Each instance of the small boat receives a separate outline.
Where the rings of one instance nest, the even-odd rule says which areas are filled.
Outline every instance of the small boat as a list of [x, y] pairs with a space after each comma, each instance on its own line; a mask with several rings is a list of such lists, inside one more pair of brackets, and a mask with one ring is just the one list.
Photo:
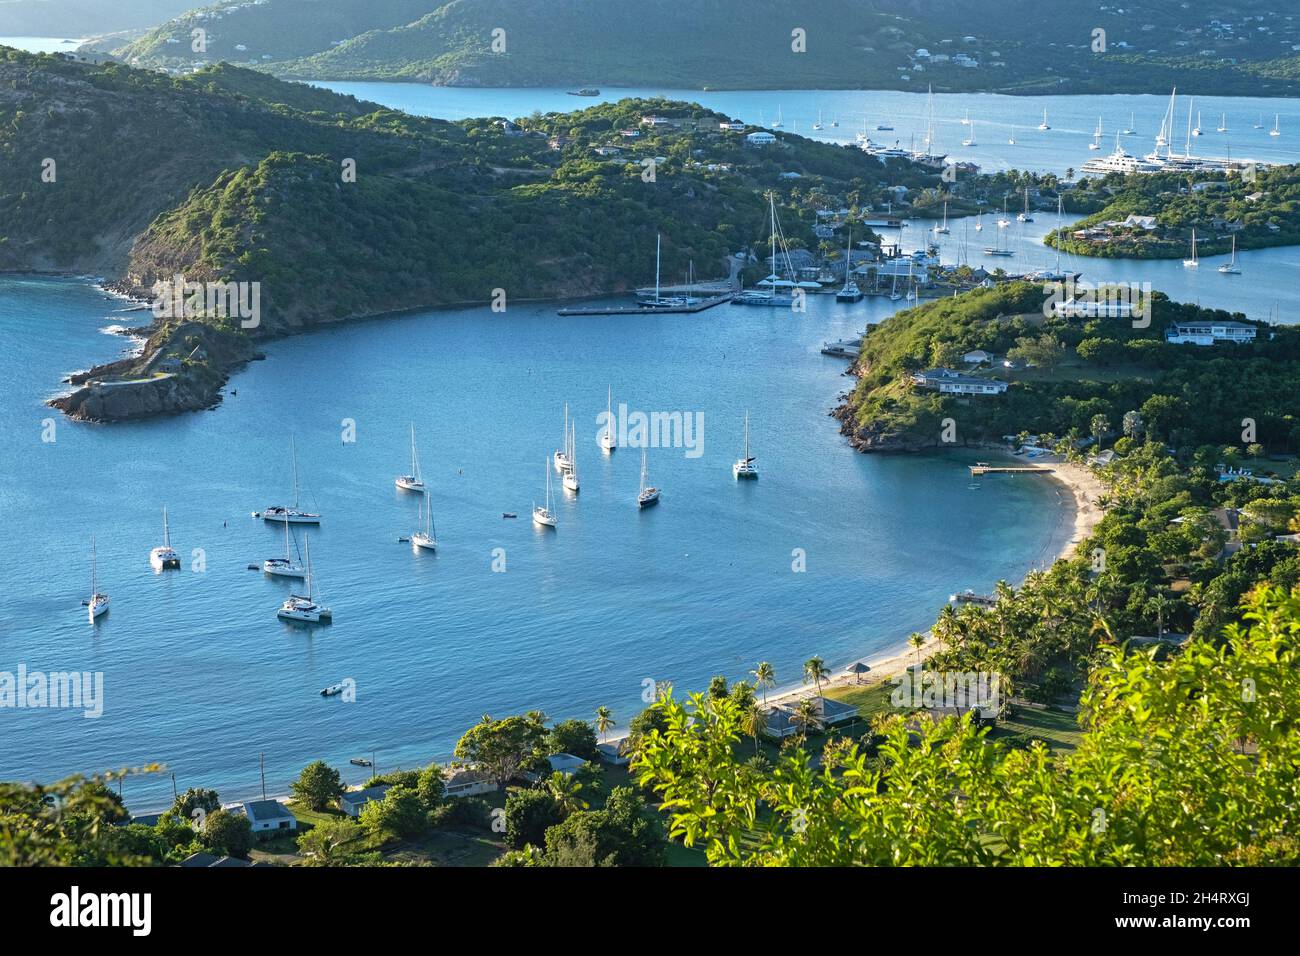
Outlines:
[[569, 427], [568, 406], [566, 402], [565, 407], [564, 432], [564, 442], [565, 448], [559, 449], [554, 452], [553, 459], [554, 468], [558, 472], [563, 473], [569, 468], [569, 461], [567, 455], [567, 447]]
[[780, 105], [778, 108], [778, 116], [772, 123], [770, 128], [781, 128], [783, 124], [781, 109]]
[[92, 624], [101, 616], [109, 610], [110, 599], [107, 594], [102, 593], [98, 590], [97, 573], [97, 557], [95, 540], [92, 535], [92, 594], [89, 600], [85, 603], [88, 608], [89, 620]]
[[410, 537], [410, 542], [414, 550], [425, 550], [436, 551], [437, 546], [436, 533], [431, 515], [432, 507], [427, 495], [420, 502], [419, 516], [421, 524], [420, 529], [412, 533]]
[[502, 517], [504, 519], [517, 519], [517, 513], [511, 512], [503, 512]]
[[286, 599], [277, 612], [277, 616], [284, 620], [305, 623], [318, 623], [332, 620], [332, 610], [317, 603], [312, 596], [312, 577], [310, 557], [309, 541], [305, 539], [304, 543], [306, 567], [305, 576], [305, 595], [292, 594]]
[[615, 435], [613, 429], [612, 404], [612, 385], [607, 388], [607, 411], [606, 426], [600, 438], [600, 444], [603, 451], [608, 454], [616, 450], [617, 446]]
[[835, 115], [833, 115], [832, 119], [829, 125], [830, 127], [835, 128], [839, 127], [838, 121]]
[[556, 515], [550, 510], [551, 500], [551, 482], [549, 469], [546, 473], [546, 493], [545, 504], [542, 508], [534, 504], [532, 516], [534, 523], [540, 526], [555, 528], [557, 524]]
[[569, 425], [569, 434], [566, 441], [568, 465], [562, 476], [562, 485], [565, 490], [575, 494], [580, 491], [580, 484], [576, 467], [576, 421]]
[[276, 557], [266, 559], [262, 565], [263, 573], [273, 577], [282, 577], [300, 579], [304, 577], [305, 571], [302, 565], [294, 561], [290, 541], [290, 531], [288, 523], [285, 523], [285, 554], [284, 558]]
[[162, 545], [151, 550], [150, 555], [150, 563], [154, 570], [160, 572], [167, 569], [180, 569], [180, 559], [177, 553], [170, 545], [169, 528], [166, 507], [163, 511], [164, 527], [164, 540]]
[[598, 88], [590, 87], [583, 87], [577, 90], [567, 91], [569, 95], [588, 97], [595, 97], [600, 95], [600, 91]]
[[738, 480], [745, 479], [758, 479], [758, 474], [754, 457], [750, 455], [749, 446], [748, 413], [746, 410], [744, 430], [744, 450], [742, 458], [733, 463], [733, 477]]
[[400, 489], [419, 493], [423, 493], [426, 489], [420, 471], [414, 427], [412, 422], [410, 429], [411, 470], [409, 474], [398, 476], [395, 480], [396, 487]]
[[890, 124], [886, 123], [880, 123], [875, 127], [877, 131], [893, 131], [894, 127]]
[[349, 763], [355, 766], [366, 768], [373, 766], [372, 760], [362, 757], [357, 758], [350, 758]]
[[1230, 261], [1219, 266], [1217, 271], [1223, 274], [1233, 274], [1231, 275], [1241, 274], [1241, 270], [1237, 263], [1235, 247], [1236, 243], [1235, 234], [1232, 238], [1232, 249]]
[[1044, 131], [1052, 129], [1051, 128], [1048, 121], [1048, 113], [1046, 107], [1043, 112], [1043, 119], [1037, 128]]
[[321, 514], [302, 511], [298, 506], [298, 470], [296, 458], [296, 446], [291, 438], [291, 455], [293, 463], [293, 503], [292, 507], [278, 506], [270, 506], [255, 516], [267, 521], [302, 524], [320, 524]]
[[977, 213], [977, 221], [974, 229], [978, 232], [981, 232], [983, 228], [982, 217], [982, 211]]
[[337, 683], [324, 688], [319, 692], [320, 696], [327, 697], [335, 696], [340, 694], [345, 690], [347, 685], [344, 683]]
[[660, 492], [658, 488], [649, 485], [647, 481], [647, 474], [646, 451], [643, 446], [642, 455], [642, 463], [639, 492], [637, 499], [638, 508], [643, 509], [655, 505], [659, 502]]
[[1269, 135], [1275, 137], [1280, 136], [1279, 122], [1280, 114], [1275, 114], [1275, 124], [1272, 130], [1270, 130]]
[[1186, 268], [1198, 268], [1199, 262], [1197, 251], [1197, 243], [1195, 229], [1193, 226], [1191, 240], [1191, 253], [1190, 258], [1184, 259], [1182, 264]]

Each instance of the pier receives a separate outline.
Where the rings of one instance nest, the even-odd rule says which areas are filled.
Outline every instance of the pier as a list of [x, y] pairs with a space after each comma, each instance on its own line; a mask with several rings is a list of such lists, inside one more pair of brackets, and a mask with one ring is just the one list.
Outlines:
[[707, 298], [690, 305], [651, 307], [642, 306], [618, 307], [564, 308], [557, 310], [559, 316], [596, 316], [615, 315], [619, 316], [673, 314], [690, 314], [697, 313], [729, 301], [734, 297], [734, 293], [729, 292]]
[[820, 351], [824, 355], [843, 359], [856, 360], [859, 356], [862, 343], [862, 338], [848, 340], [842, 340], [831, 343], [825, 343]]
[[992, 466], [987, 463], [981, 462], [969, 466], [971, 476], [978, 476], [996, 473], [1025, 474], [1050, 474], [1055, 469], [1045, 466]]

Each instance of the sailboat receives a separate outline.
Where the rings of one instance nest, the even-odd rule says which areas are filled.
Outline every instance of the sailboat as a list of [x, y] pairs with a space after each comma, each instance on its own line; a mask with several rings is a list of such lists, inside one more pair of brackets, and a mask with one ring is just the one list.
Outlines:
[[89, 620], [92, 624], [101, 616], [108, 611], [110, 600], [108, 595], [99, 592], [97, 578], [97, 560], [95, 540], [92, 535], [92, 594], [89, 600], [85, 602], [88, 607]]
[[738, 480], [745, 479], [757, 479], [758, 471], [754, 463], [755, 459], [751, 456], [749, 448], [748, 412], [746, 410], [744, 430], [744, 448], [743, 457], [733, 463], [733, 477]]
[[961, 145], [965, 147], [976, 145], [974, 126], [968, 119], [969, 131], [968, 136], [962, 140]]
[[1182, 264], [1186, 268], [1195, 268], [1199, 266], [1199, 261], [1197, 251], [1197, 243], [1195, 229], [1193, 226], [1191, 240], [1191, 254], [1190, 258], [1184, 259]]
[[162, 545], [151, 550], [150, 555], [150, 565], [157, 571], [180, 568], [180, 558], [170, 544], [169, 527], [166, 507], [163, 511], [164, 529], [164, 540]]
[[1240, 274], [1241, 270], [1237, 263], [1236, 254], [1236, 240], [1235, 235], [1232, 238], [1232, 248], [1230, 261], [1219, 266], [1217, 271], [1224, 274]]
[[893, 274], [890, 296], [889, 295], [891, 301], [899, 301], [903, 296], [897, 292], [897, 285], [898, 273], [895, 267]]
[[427, 496], [420, 503], [419, 515], [422, 527], [411, 535], [411, 542], [413, 549], [419, 549], [435, 551], [437, 547], [436, 534], [432, 518], [432, 505]]
[[308, 623], [315, 623], [332, 620], [332, 610], [319, 604], [312, 597], [312, 577], [309, 542], [305, 537], [304, 542], [306, 565], [304, 595], [291, 594], [283, 603], [277, 613], [278, 617], [285, 620]]
[[822, 119], [822, 112], [819, 108], [818, 115], [818, 119], [816, 123], [814, 123], [812, 128], [815, 130], [820, 130], [823, 128]]
[[1051, 128], [1048, 121], [1048, 111], [1044, 107], [1042, 123], [1037, 128], [1044, 131], [1052, 129]]
[[835, 114], [833, 114], [832, 119], [829, 125], [833, 128], [837, 128], [839, 126], [838, 121]]
[[1032, 222], [1033, 218], [1029, 213], [1029, 209], [1028, 188], [1026, 187], [1024, 191], [1024, 208], [1022, 212], [1017, 215], [1017, 220], [1021, 222]]
[[1197, 110], [1196, 126], [1191, 130], [1191, 135], [1198, 137], [1202, 134], [1201, 125], [1201, 111]]
[[1269, 135], [1275, 137], [1280, 136], [1279, 119], [1281, 114], [1275, 114], [1275, 124], [1272, 130], [1270, 130]]
[[546, 473], [546, 495], [544, 507], [538, 507], [534, 502], [533, 513], [533, 520], [535, 524], [555, 528], [557, 523], [556, 517], [550, 509], [551, 503], [551, 484], [549, 469]]
[[563, 472], [562, 482], [564, 489], [575, 494], [579, 492], [580, 486], [576, 465], [576, 422], [570, 424], [569, 432], [566, 442], [567, 448], [568, 468]]
[[299, 510], [299, 491], [298, 470], [296, 456], [296, 445], [291, 438], [291, 455], [293, 463], [293, 503], [291, 507], [277, 506], [269, 506], [262, 511], [260, 516], [267, 521], [276, 521], [288, 523], [307, 524], [319, 524], [322, 516], [317, 513], [306, 512]]
[[1095, 151], [1100, 149], [1100, 142], [1103, 134], [1102, 127], [1102, 119], [1099, 115], [1098, 123], [1093, 135], [1093, 141], [1089, 144], [1088, 148]]
[[936, 234], [950, 234], [950, 229], [948, 225], [948, 203], [946, 200], [944, 203], [942, 223], [935, 226], [932, 231]]
[[1005, 245], [1003, 238], [1005, 231], [1010, 225], [1010, 221], [1006, 217], [1006, 198], [1004, 195], [1004, 208], [1003, 217], [997, 221], [998, 232], [995, 245], [991, 247], [984, 247], [983, 252], [987, 255], [1003, 257], [1011, 257], [1013, 253], [1009, 246]]
[[853, 277], [851, 252], [852, 248], [852, 235], [850, 226], [846, 248], [845, 271], [845, 282], [843, 286], [836, 294], [836, 302], [857, 302], [863, 298], [863, 294]]
[[600, 438], [600, 444], [603, 451], [608, 454], [616, 450], [617, 445], [613, 427], [612, 404], [612, 385], [607, 390], [607, 413], [605, 429]]
[[1226, 121], [1226, 112], [1221, 115], [1221, 121], [1216, 130], [1217, 132], [1222, 133], [1228, 132], [1228, 127]]
[[962, 125], [969, 126], [971, 122], [969, 116], [969, 111], [967, 110], [962, 120], [960, 121]]
[[[783, 250], [786, 248], [775, 206], [775, 193], [769, 191], [771, 260], [772, 273], [758, 284], [768, 286], [763, 290], [749, 290], [732, 297], [731, 304], [738, 305], [779, 306], [792, 307], [794, 300], [792, 290], [797, 284], [790, 278], [783, 278], [777, 252], [779, 241]], [[792, 271], [789, 266], [789, 255], [786, 251], [785, 258], [786, 267], [784, 271], [788, 273]]]
[[783, 124], [781, 111], [781, 107], [778, 105], [778, 116], [771, 125], [772, 128], [781, 128]]
[[291, 546], [289, 524], [285, 522], [285, 554], [283, 558], [275, 557], [264, 560], [262, 567], [265, 574], [274, 577], [282, 577], [300, 579], [305, 576], [305, 571], [302, 565], [294, 561]]
[[915, 260], [910, 258], [909, 259], [908, 286], [908, 290], [906, 294], [906, 300], [910, 302], [916, 301], [918, 297], [914, 274], [914, 268]]
[[567, 451], [569, 428], [568, 406], [566, 402], [564, 417], [564, 448], [555, 451], [553, 457], [553, 463], [556, 471], [562, 473], [568, 469], [570, 463], [568, 458]]
[[648, 485], [647, 478], [646, 450], [643, 446], [642, 453], [642, 463], [640, 481], [640, 487], [637, 499], [638, 508], [643, 509], [655, 505], [659, 502], [660, 492], [658, 488]]
[[1004, 194], [1004, 210], [1002, 216], [997, 221], [998, 228], [1002, 228], [1010, 225], [1010, 221], [1007, 217], [1007, 196]]
[[1008, 145], [1016, 145], [1015, 132], [1015, 127], [1013, 124], [1011, 131], [1008, 141]]
[[1254, 126], [1255, 129], [1262, 129], [1264, 125], [1263, 122], [1263, 114], [1260, 112], [1258, 122]]
[[410, 429], [411, 470], [409, 474], [400, 476], [395, 479], [396, 488], [419, 493], [425, 492], [425, 485], [422, 479], [418, 458], [416, 441], [413, 422]]
[[1130, 119], [1130, 124], [1122, 132], [1123, 135], [1135, 135], [1135, 113], [1131, 112]]
[[977, 213], [977, 221], [975, 227], [976, 232], [981, 232], [983, 228], [982, 217], [982, 210]]

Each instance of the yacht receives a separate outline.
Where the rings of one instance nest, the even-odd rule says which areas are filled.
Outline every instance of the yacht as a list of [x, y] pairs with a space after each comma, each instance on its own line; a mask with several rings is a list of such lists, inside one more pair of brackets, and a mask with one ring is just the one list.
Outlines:
[[151, 550], [150, 555], [150, 563], [154, 570], [160, 572], [164, 570], [180, 568], [180, 559], [177, 553], [170, 545], [169, 527], [166, 507], [163, 511], [164, 529], [164, 540], [162, 545]]
[[1202, 135], [1201, 124], [1201, 111], [1197, 110], [1196, 126], [1191, 131], [1191, 135], [1195, 137]]
[[1037, 128], [1044, 131], [1052, 129], [1051, 128], [1048, 121], [1048, 113], [1046, 107], [1043, 112], [1043, 119]]
[[605, 429], [600, 438], [600, 444], [603, 451], [608, 454], [616, 450], [617, 445], [613, 427], [612, 404], [612, 386], [609, 386], [607, 393], [607, 416]]
[[945, 200], [943, 210], [943, 218], [941, 224], [936, 224], [932, 231], [936, 234], [950, 234], [950, 229], [948, 225], [948, 202]]
[[1016, 145], [1015, 132], [1015, 127], [1013, 124], [1008, 140], [1008, 145]]
[[778, 117], [771, 123], [771, 128], [776, 129], [781, 128], [783, 125], [781, 110], [781, 106], [778, 106]]
[[1236, 238], [1234, 234], [1232, 238], [1232, 246], [1231, 257], [1229, 261], [1219, 266], [1217, 271], [1223, 274], [1229, 274], [1233, 275], [1240, 274], [1241, 270], [1237, 263], [1236, 252]]
[[1131, 112], [1130, 119], [1130, 124], [1122, 132], [1123, 135], [1134, 135], [1136, 131], [1135, 128], [1135, 113]]
[[568, 406], [566, 402], [564, 416], [564, 443], [565, 447], [554, 452], [553, 459], [554, 468], [557, 472], [562, 473], [568, 469], [570, 464], [567, 453], [567, 448], [569, 428]]
[[1216, 129], [1216, 132], [1223, 133], [1229, 132], [1226, 120], [1226, 112], [1221, 115], [1221, 121], [1219, 125]]
[[576, 465], [576, 421], [570, 424], [569, 433], [566, 440], [568, 465], [567, 469], [563, 472], [562, 483], [565, 490], [576, 494], [581, 490]]
[[1258, 122], [1255, 124], [1253, 128], [1258, 129], [1264, 128], [1263, 117], [1262, 112], [1259, 116]]
[[1026, 186], [1024, 193], [1024, 207], [1022, 212], [1017, 215], [1017, 220], [1021, 222], [1033, 222], [1033, 218], [1029, 212], [1028, 188]]
[[410, 474], [399, 476], [395, 479], [396, 488], [419, 493], [425, 492], [425, 484], [422, 479], [418, 457], [414, 427], [412, 422], [410, 430], [411, 469]]
[[876, 131], [893, 131], [894, 127], [887, 123], [881, 123], [876, 126]]
[[1095, 151], [1100, 150], [1100, 145], [1102, 134], [1102, 118], [1099, 117], [1098, 123], [1093, 135], [1093, 141], [1089, 144], [1088, 148]]
[[1080, 173], [1086, 175], [1105, 175], [1112, 172], [1117, 172], [1122, 174], [1155, 172], [1163, 169], [1163, 164], [1152, 161], [1150, 158], [1142, 159], [1127, 153], [1120, 144], [1117, 134], [1115, 151], [1107, 156], [1089, 160], [1080, 166]]
[[411, 534], [411, 542], [413, 549], [436, 551], [437, 546], [436, 533], [431, 514], [432, 506], [426, 495], [420, 503], [419, 515], [421, 522], [420, 529]]
[[109, 610], [110, 597], [98, 590], [97, 573], [97, 561], [95, 540], [92, 535], [92, 595], [85, 603], [88, 608], [89, 621], [93, 623]]
[[640, 487], [637, 499], [638, 508], [643, 509], [655, 505], [659, 502], [660, 492], [658, 488], [648, 485], [647, 480], [647, 472], [646, 451], [643, 446], [642, 453], [642, 464], [640, 482]]
[[964, 116], [960, 121], [962, 125], [969, 126], [971, 122], [969, 116], [969, 111], [967, 110]]
[[1184, 259], [1182, 264], [1186, 268], [1198, 268], [1199, 262], [1197, 251], [1197, 244], [1195, 228], [1193, 226], [1191, 240], [1191, 253], [1190, 258]]
[[541, 508], [534, 503], [532, 518], [535, 524], [542, 526], [554, 528], [557, 523], [555, 514], [550, 510], [551, 502], [551, 482], [549, 469], [546, 473], [546, 492], [545, 505]]
[[295, 444], [291, 439], [291, 454], [293, 465], [293, 505], [289, 507], [281, 506], [269, 506], [260, 513], [260, 517], [264, 520], [298, 524], [319, 524], [322, 516], [318, 513], [306, 512], [299, 509], [299, 486]]
[[817, 122], [813, 124], [813, 130], [820, 130], [823, 128], [822, 117], [822, 111], [819, 109]]
[[975, 229], [977, 232], [981, 232], [983, 228], [982, 217], [982, 210], [977, 213], [977, 219]]
[[748, 412], [746, 410], [744, 432], [744, 456], [733, 463], [733, 477], [738, 480], [743, 479], [757, 479], [758, 475], [754, 457], [750, 455], [749, 445]]
[[968, 121], [969, 129], [969, 135], [960, 142], [962, 146], [967, 147], [977, 145], [973, 124]]
[[304, 540], [306, 566], [304, 595], [291, 594], [283, 603], [277, 613], [278, 617], [285, 620], [307, 623], [318, 623], [332, 620], [332, 610], [317, 603], [312, 596], [312, 580], [309, 541]]
[[263, 572], [269, 576], [299, 579], [304, 577], [305, 571], [302, 565], [294, 560], [291, 545], [289, 524], [285, 522], [285, 556], [269, 558], [264, 561], [262, 566]]
[[1281, 114], [1275, 114], [1275, 124], [1272, 130], [1270, 130], [1269, 135], [1275, 137], [1280, 136], [1279, 119]]

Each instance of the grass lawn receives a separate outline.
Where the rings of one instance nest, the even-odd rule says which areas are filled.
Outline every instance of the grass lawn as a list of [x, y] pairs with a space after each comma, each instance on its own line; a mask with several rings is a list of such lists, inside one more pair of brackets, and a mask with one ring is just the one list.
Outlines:
[[988, 737], [995, 740], [1016, 734], [1034, 736], [1044, 739], [1054, 752], [1069, 752], [1075, 750], [1082, 738], [1082, 733], [1077, 724], [1075, 714], [1049, 710], [1040, 710], [1020, 707], [1014, 719], [999, 721]]
[[867, 720], [879, 714], [890, 712], [894, 709], [890, 703], [890, 697], [895, 685], [887, 680], [882, 682], [846, 685], [826, 689], [825, 696], [836, 701], [857, 706], [860, 718]]
[[392, 862], [403, 862], [436, 866], [486, 867], [508, 849], [504, 840], [498, 835], [475, 829], [448, 827], [442, 827], [431, 831], [417, 840], [387, 846], [384, 851], [385, 858]]

